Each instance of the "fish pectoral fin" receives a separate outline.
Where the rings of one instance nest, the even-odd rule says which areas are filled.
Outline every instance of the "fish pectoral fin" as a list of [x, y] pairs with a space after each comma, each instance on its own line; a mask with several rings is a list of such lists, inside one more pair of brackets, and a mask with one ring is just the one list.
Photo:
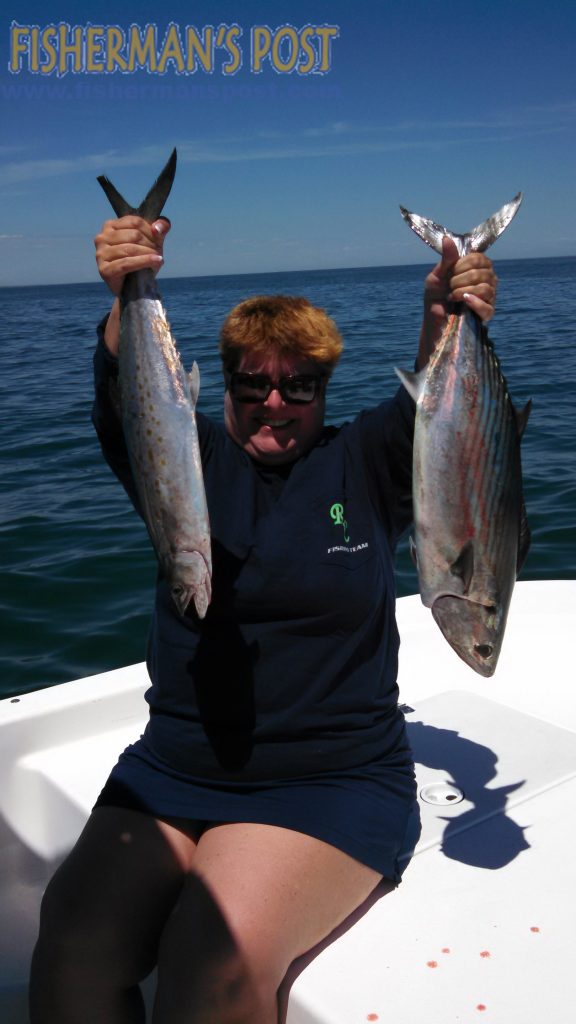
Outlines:
[[395, 368], [395, 372], [406, 389], [415, 402], [417, 403], [419, 398], [423, 391], [427, 374], [426, 368], [418, 372], [406, 371]]
[[518, 434], [518, 438], [521, 439], [525, 430], [531, 410], [532, 405], [532, 401], [530, 399], [519, 413], [519, 410], [514, 409]]
[[411, 535], [409, 538], [409, 549], [411, 557], [416, 569], [418, 569], [418, 558], [417, 547], [413, 537]]
[[466, 595], [469, 591], [473, 576], [474, 568], [474, 553], [472, 541], [468, 541], [462, 548], [456, 560], [450, 566], [450, 574], [462, 580], [463, 586], [463, 594]]
[[190, 393], [193, 405], [195, 406], [197, 402], [200, 388], [200, 373], [198, 365], [195, 361], [192, 365], [190, 372], [187, 376], [190, 390]]

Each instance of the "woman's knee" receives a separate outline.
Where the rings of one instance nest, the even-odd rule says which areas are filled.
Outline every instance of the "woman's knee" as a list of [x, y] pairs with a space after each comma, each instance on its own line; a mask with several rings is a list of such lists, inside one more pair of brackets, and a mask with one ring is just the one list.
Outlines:
[[191, 875], [187, 881], [182, 897], [166, 925], [159, 951], [158, 972], [158, 988], [154, 1020], [192, 1024], [270, 1024], [276, 1020], [277, 991], [284, 974], [279, 958], [271, 945], [260, 940], [252, 922], [235, 920], [232, 928], [208, 889], [197, 876]]

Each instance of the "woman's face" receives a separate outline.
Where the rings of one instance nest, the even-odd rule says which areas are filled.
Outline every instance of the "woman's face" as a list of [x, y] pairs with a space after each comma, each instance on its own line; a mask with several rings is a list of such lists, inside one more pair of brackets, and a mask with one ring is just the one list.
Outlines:
[[[308, 404], [297, 404], [286, 402], [278, 390], [273, 389], [266, 400], [252, 403], [243, 403], [234, 398], [228, 388], [225, 394], [225, 422], [228, 433], [250, 456], [263, 464], [276, 465], [292, 462], [310, 449], [318, 438], [323, 428], [325, 408], [325, 380], [323, 380], [317, 397]], [[277, 382], [281, 377], [305, 374], [319, 374], [319, 367], [313, 361], [291, 357], [268, 359], [260, 354], [244, 355], [238, 372], [264, 374]]]

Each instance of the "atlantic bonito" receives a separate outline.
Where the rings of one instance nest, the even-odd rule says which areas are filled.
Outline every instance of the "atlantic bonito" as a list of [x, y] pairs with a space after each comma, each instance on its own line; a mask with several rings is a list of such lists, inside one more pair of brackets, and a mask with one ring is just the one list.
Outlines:
[[[195, 362], [189, 376], [185, 372], [169, 327], [153, 270], [143, 269], [126, 275], [120, 297], [121, 315], [119, 354], [119, 386], [122, 423], [136, 490], [144, 519], [160, 565], [179, 613], [183, 616], [191, 600], [199, 617], [204, 618], [211, 598], [211, 549], [209, 523], [195, 415], [199, 386], [199, 371]], [[118, 217], [135, 213], [151, 223], [159, 217], [172, 186], [176, 168], [176, 149], [139, 208], [131, 207], [105, 176], [97, 177]]]
[[[415, 534], [412, 548], [418, 571], [421, 600], [431, 611], [443, 635], [462, 659], [477, 672], [487, 677], [494, 673], [501, 648], [514, 583], [529, 546], [530, 537], [523, 504], [520, 453], [520, 441], [530, 412], [530, 402], [520, 414], [515, 410], [497, 358], [482, 321], [463, 303], [455, 305], [441, 338], [427, 366], [418, 373], [396, 371], [417, 404], [414, 443], [413, 484]], [[443, 237], [453, 238], [460, 256], [487, 249], [510, 223], [522, 199], [520, 194], [468, 234], [458, 235], [401, 207], [402, 214], [412, 229], [431, 247], [442, 254]]]

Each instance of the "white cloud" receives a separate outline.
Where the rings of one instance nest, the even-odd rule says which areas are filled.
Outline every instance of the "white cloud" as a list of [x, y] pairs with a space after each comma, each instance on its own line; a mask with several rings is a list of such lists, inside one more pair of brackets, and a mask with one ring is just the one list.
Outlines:
[[[510, 110], [492, 117], [437, 121], [415, 120], [384, 124], [356, 124], [340, 121], [314, 126], [302, 126], [299, 131], [285, 132], [261, 130], [250, 137], [225, 135], [209, 139], [180, 140], [177, 145], [179, 160], [184, 163], [227, 163], [358, 155], [408, 150], [433, 150], [454, 145], [501, 143], [560, 133], [573, 126], [576, 103], [559, 103]], [[110, 149], [102, 152], [57, 158], [47, 157], [8, 161], [0, 166], [0, 185], [19, 185], [23, 182], [86, 172], [110, 174], [117, 167], [151, 166], [157, 171], [166, 159], [169, 146], [156, 144], [125, 151]], [[0, 157], [22, 152], [21, 147], [0, 146]]]

